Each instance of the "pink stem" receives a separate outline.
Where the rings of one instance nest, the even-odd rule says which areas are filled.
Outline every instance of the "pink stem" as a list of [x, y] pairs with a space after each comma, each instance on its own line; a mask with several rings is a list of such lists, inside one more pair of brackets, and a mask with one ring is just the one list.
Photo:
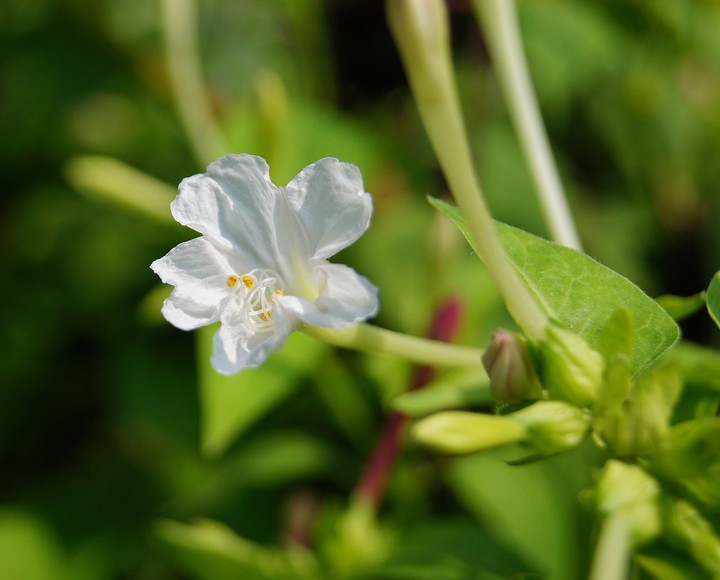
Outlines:
[[[397, 412], [392, 412], [389, 416], [379, 439], [356, 488], [355, 495], [358, 499], [369, 503], [377, 509], [380, 505], [391, 470], [400, 450], [400, 444], [402, 429], [408, 418]], [[440, 341], [450, 342], [458, 329], [461, 313], [461, 301], [452, 296], [437, 308], [428, 334], [429, 338]], [[433, 368], [427, 365], [421, 365], [416, 368], [409, 386], [408, 391], [420, 389], [429, 383], [435, 374]]]

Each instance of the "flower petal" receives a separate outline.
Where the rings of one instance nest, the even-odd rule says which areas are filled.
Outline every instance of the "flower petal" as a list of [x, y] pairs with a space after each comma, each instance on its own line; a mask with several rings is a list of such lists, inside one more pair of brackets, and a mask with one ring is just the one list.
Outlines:
[[366, 319], [375, 315], [379, 309], [378, 296], [378, 289], [364, 277], [358, 274], [350, 267], [344, 265], [327, 263], [314, 268], [321, 294], [314, 302], [294, 296], [282, 296], [277, 299], [278, 306], [293, 316], [310, 325], [331, 328], [340, 328]]
[[270, 353], [281, 348], [290, 333], [293, 329], [288, 320], [279, 317], [272, 332], [264, 332], [260, 333], [252, 332], [244, 323], [241, 311], [234, 302], [229, 302], [221, 315], [221, 326], [214, 336], [213, 345], [213, 352], [211, 362], [214, 368], [220, 373], [228, 375], [236, 373], [247, 368], [259, 367], [266, 359]]
[[260, 156], [244, 155], [227, 155], [208, 166], [207, 173], [195, 175], [181, 181], [178, 195], [171, 205], [172, 216], [179, 222], [205, 235], [218, 247], [238, 252], [247, 258], [253, 267], [269, 267], [278, 262], [279, 257], [277, 247], [274, 220], [274, 213], [279, 189], [270, 181], [268, 164]]
[[356, 166], [341, 162], [333, 158], [324, 158], [302, 170], [288, 185], [283, 191], [287, 201], [296, 215], [304, 235], [310, 257], [320, 259], [328, 258], [357, 240], [368, 229], [372, 210], [372, 200], [370, 194], [365, 192], [360, 171]]
[[219, 319], [219, 310], [224, 299], [228, 295], [227, 276], [234, 272], [227, 257], [204, 238], [200, 237], [180, 244], [163, 257], [153, 262], [150, 268], [160, 277], [163, 282], [175, 286], [174, 292], [163, 303], [163, 314], [170, 323], [184, 330], [194, 329], [215, 322]]

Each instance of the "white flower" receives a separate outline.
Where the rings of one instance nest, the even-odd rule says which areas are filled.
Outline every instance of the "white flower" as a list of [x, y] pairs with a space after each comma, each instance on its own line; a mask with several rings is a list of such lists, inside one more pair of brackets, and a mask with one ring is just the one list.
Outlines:
[[354, 166], [328, 157], [307, 167], [282, 189], [270, 182], [268, 166], [262, 158], [250, 155], [227, 155], [210, 165], [205, 173], [184, 179], [171, 206], [172, 215], [179, 222], [199, 232], [202, 236], [180, 244], [150, 266], [164, 282], [176, 286], [161, 310], [168, 321], [179, 328], [189, 330], [219, 321], [222, 325], [215, 335], [212, 362], [217, 371], [227, 375], [261, 364], [271, 352], [281, 347], [290, 333], [304, 325], [338, 328], [358, 322], [374, 315], [378, 310], [377, 288], [349, 267], [327, 262], [328, 258], [357, 240], [368, 229], [372, 207], [371, 196], [364, 190], [360, 171]]

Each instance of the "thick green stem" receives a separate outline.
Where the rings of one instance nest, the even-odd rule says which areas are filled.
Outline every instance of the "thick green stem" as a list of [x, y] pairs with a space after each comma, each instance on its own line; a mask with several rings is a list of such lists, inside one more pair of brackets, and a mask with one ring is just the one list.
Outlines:
[[526, 159], [530, 169], [546, 222], [555, 241], [570, 248], [581, 250], [581, 243], [566, 200], [544, 126], [522, 48], [514, 0], [473, 0], [476, 14], [484, 30], [494, 68], [499, 79]]
[[442, 367], [451, 366], [477, 367], [479, 373], [484, 376], [481, 360], [483, 351], [479, 349], [454, 345], [432, 340], [402, 334], [366, 324], [358, 324], [340, 329], [334, 329], [315, 327], [307, 327], [303, 330], [308, 334], [336, 346], [374, 353], [382, 353], [397, 356], [416, 363]]
[[533, 338], [542, 339], [547, 321], [546, 316], [515, 270], [497, 235], [476, 174], [463, 122], [452, 70], [446, 9], [442, 0], [388, 0], [388, 12], [391, 28], [398, 46], [422, 120], [451, 190], [466, 219], [471, 236], [486, 266], [498, 285], [508, 307], [518, 324]]
[[603, 522], [594, 557], [589, 580], [623, 580], [627, 578], [630, 543], [629, 530], [624, 516], [619, 512], [608, 516]]
[[165, 52], [166, 62], [179, 114], [195, 157], [202, 168], [228, 151], [223, 137], [214, 117], [203, 79], [198, 46], [197, 29], [197, 6], [195, 0], [162, 0], [162, 17], [165, 40]]

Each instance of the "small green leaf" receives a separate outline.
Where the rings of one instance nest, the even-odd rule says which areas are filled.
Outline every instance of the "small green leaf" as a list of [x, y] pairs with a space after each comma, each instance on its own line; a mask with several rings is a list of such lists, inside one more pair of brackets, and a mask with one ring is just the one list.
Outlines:
[[199, 378], [202, 411], [201, 448], [207, 456], [220, 456], [238, 436], [270, 409], [292, 393], [329, 350], [329, 346], [302, 333], [297, 332], [291, 335], [283, 349], [275, 353], [259, 368], [246, 370], [232, 376], [219, 375], [210, 365], [214, 326], [202, 328], [198, 332]]
[[229, 528], [219, 522], [204, 520], [191, 524], [185, 524], [164, 519], [155, 524], [155, 536], [162, 544], [171, 557], [181, 568], [190, 572], [193, 578], [212, 580], [241, 578], [251, 580], [297, 580], [316, 577], [316, 562], [308, 552], [285, 552], [275, 549], [266, 548], [237, 535]]
[[706, 295], [704, 291], [688, 297], [669, 295], [664, 295], [657, 298], [657, 301], [675, 321], [680, 321], [690, 316], [702, 308], [706, 303]]
[[[497, 231], [514, 265], [549, 316], [555, 318], [587, 341], [594, 349], [597, 345], [601, 331], [619, 305], [632, 312], [636, 330], [633, 346], [633, 374], [637, 376], [678, 340], [680, 331], [672, 318], [654, 301], [630, 281], [586, 255], [543, 239], [508, 225], [496, 222]], [[431, 204], [454, 222], [472, 245], [464, 220], [457, 208], [440, 200], [429, 198]], [[718, 312], [720, 312], [720, 282], [718, 288]]]
[[494, 403], [487, 381], [479, 378], [475, 372], [471, 373], [464, 371], [454, 371], [436, 380], [422, 389], [404, 393], [393, 399], [392, 404], [393, 409], [410, 417], [421, 417], [438, 411], [450, 409], [462, 409], [478, 405]]
[[713, 277], [708, 289], [706, 298], [707, 302], [707, 308], [710, 315], [717, 325], [720, 327], [720, 270]]

